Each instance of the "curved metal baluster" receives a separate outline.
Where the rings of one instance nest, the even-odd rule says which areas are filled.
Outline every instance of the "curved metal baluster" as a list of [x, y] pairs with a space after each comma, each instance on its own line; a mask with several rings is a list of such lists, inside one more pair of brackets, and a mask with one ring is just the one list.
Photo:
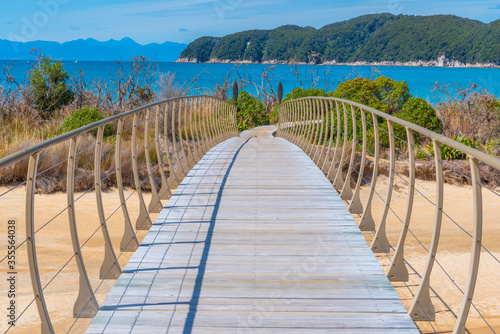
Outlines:
[[302, 99], [297, 102], [301, 115], [302, 113], [301, 129], [299, 137], [299, 145], [298, 145], [305, 153], [306, 151], [307, 137], [309, 134], [307, 130], [308, 130], [309, 123], [307, 120], [309, 113], [308, 108], [306, 108], [305, 103], [305, 99]]
[[312, 159], [312, 153], [314, 146], [315, 148], [314, 142], [316, 133], [315, 130], [316, 125], [315, 121], [317, 109], [315, 105], [310, 98], [307, 101], [307, 105], [310, 110], [309, 117], [310, 118], [309, 122], [309, 126], [307, 132], [308, 134], [306, 150], [306, 154]]
[[37, 308], [41, 322], [41, 333], [54, 333], [49, 314], [45, 300], [40, 278], [40, 274], [37, 260], [34, 221], [34, 201], [35, 193], [36, 177], [38, 162], [38, 153], [37, 153], [29, 157], [29, 161], [26, 185], [26, 235], [27, 253], [31, 282]]
[[286, 115], [286, 120], [285, 139], [292, 143], [295, 143], [295, 131], [297, 128], [297, 123], [294, 123], [294, 122], [296, 118], [296, 114], [293, 112], [295, 103], [291, 102], [286, 102], [288, 103], [284, 104], [283, 109], [285, 109]]
[[[333, 184], [335, 188], [335, 178], [338, 172], [338, 170], [336, 166], [336, 163], [340, 141], [341, 133], [340, 128], [341, 130], [340, 110], [339, 106], [338, 101], [335, 101], [337, 120], [337, 126], [335, 130], [336, 142], [332, 160], [329, 169], [327, 176], [327, 180], [328, 178]], [[340, 185], [341, 189], [342, 185]], [[332, 130], [333, 132], [333, 127]]]
[[228, 139], [227, 132], [227, 121], [226, 123], [227, 117], [227, 106], [225, 103], [221, 103], [221, 115], [219, 116], [219, 120], [221, 128], [222, 136], [222, 141], [224, 141]]
[[465, 327], [469, 312], [476, 284], [479, 267], [482, 241], [482, 227], [483, 217], [482, 193], [481, 180], [479, 170], [479, 161], [475, 158], [469, 155], [469, 159], [471, 168], [471, 172], [473, 192], [473, 237], [470, 263], [467, 281], [460, 309], [454, 329], [453, 334], [461, 334], [465, 333]]
[[[354, 162], [356, 154], [357, 142], [357, 126], [355, 110], [354, 106], [351, 105], [351, 113], [353, 130], [351, 148], [351, 157], [348, 165], [348, 169], [345, 180], [344, 185], [340, 194], [340, 197], [345, 200], [353, 201], [355, 206], [361, 207], [361, 203], [358, 196], [358, 199], [353, 198], [353, 194], [350, 183], [351, 183], [351, 177], [353, 169]], [[346, 117], [348, 117], [346, 113]], [[348, 133], [348, 131], [345, 132]]]
[[190, 116], [190, 128], [191, 136], [193, 144], [194, 159], [194, 164], [195, 164], [200, 161], [202, 156], [201, 154], [201, 150], [199, 137], [198, 133], [196, 117], [200, 103], [201, 98], [197, 97], [195, 100], [194, 104], [194, 108], [191, 109]]
[[190, 135], [189, 131], [190, 127], [190, 123], [188, 123], [188, 114], [190, 114], [192, 109], [193, 103], [194, 98], [190, 98], [186, 100], [186, 104], [184, 115], [184, 127], [183, 125], [185, 136], [186, 136], [185, 143], [187, 154], [186, 152], [187, 162], [187, 167], [189, 172], [194, 166], [196, 162], [195, 163], [195, 158], [193, 152], [193, 148], [190, 141]]
[[208, 108], [211, 102], [211, 99], [206, 97], [205, 96], [203, 105], [201, 109], [199, 124], [200, 130], [202, 140], [203, 156], [210, 150], [210, 141], [208, 129], [206, 122]]
[[430, 297], [430, 276], [432, 271], [439, 242], [441, 228], [444, 196], [444, 187], [443, 168], [441, 162], [441, 143], [433, 139], [434, 154], [436, 171], [436, 196], [435, 217], [433, 233], [431, 243], [424, 270], [417, 292], [409, 309], [408, 313], [414, 321], [431, 321], [435, 320], [435, 310]]
[[293, 137], [296, 126], [292, 121], [292, 119], [293, 121], [295, 116], [292, 112], [293, 103], [289, 102], [285, 104], [283, 104], [279, 107], [284, 111], [284, 119], [283, 138], [291, 142], [294, 142], [294, 137]]
[[[177, 147], [177, 133], [176, 122], [177, 124], [176, 112], [177, 102], [181, 102], [177, 100], [173, 102], [172, 109], [172, 139], [173, 145], [174, 155], [176, 159], [176, 170], [175, 174], [176, 174], [177, 185], [181, 183], [187, 173], [184, 171], [183, 164], [181, 161], [180, 157], [179, 150]], [[180, 109], [180, 105], [179, 108], [179, 113], [181, 112]], [[182, 150], [182, 146], [180, 149]]]
[[75, 255], [79, 276], [79, 292], [73, 308], [73, 318], [93, 318], [99, 309], [99, 306], [94, 295], [85, 266], [79, 241], [77, 229], [75, 208], [74, 193], [74, 174], [76, 162], [77, 138], [75, 137], [70, 140], [70, 144], [68, 156], [67, 175], [67, 192], [68, 218], [72, 243], [73, 251]]
[[230, 134], [229, 112], [229, 103], [224, 103], [224, 114], [223, 118], [224, 122], [224, 136], [225, 140], [229, 139], [231, 137]]
[[285, 139], [292, 143], [296, 142], [295, 141], [295, 131], [297, 128], [297, 124], [293, 122], [296, 120], [296, 115], [293, 111], [294, 106], [295, 104], [291, 102], [288, 102], [284, 108], [287, 116], [286, 117], [287, 126], [285, 132], [286, 136]]
[[228, 103], [226, 103], [225, 121], [226, 127], [226, 139], [228, 139], [232, 137], [232, 133], [231, 124], [230, 119], [231, 121], [231, 105]]
[[[161, 108], [159, 104], [157, 107], [155, 119], [155, 147], [158, 163], [158, 167], [160, 174], [161, 180], [162, 185], [160, 189], [159, 194], [160, 199], [168, 200], [172, 197], [172, 192], [168, 183], [164, 169], [164, 163], [162, 159], [162, 153], [160, 147], [160, 118]], [[168, 155], [168, 148], [167, 147], [166, 151]], [[168, 139], [166, 143], [168, 146]], [[166, 114], [164, 117], [166, 118]], [[165, 134], [166, 137], [166, 131]]]
[[[189, 99], [187, 98], [180, 101], [179, 107], [178, 120], [178, 129], [179, 141], [178, 141], [182, 158], [182, 169], [185, 177], [189, 172], [190, 168], [190, 160], [186, 152], [185, 145], [183, 137], [184, 124], [182, 122], [182, 115], [186, 113], [187, 106], [185, 106], [189, 104]], [[189, 152], [189, 147], [187, 148], [188, 152]]]
[[215, 102], [217, 100], [211, 99], [208, 110], [207, 111], [207, 115], [205, 120], [207, 125], [207, 132], [209, 140], [209, 149], [213, 148], [216, 144], [216, 140], [215, 136], [214, 127], [212, 123], [212, 119], [214, 114]]
[[214, 123], [217, 135], [217, 142], [218, 144], [222, 142], [223, 140], [222, 130], [221, 125], [219, 121], [221, 113], [222, 103], [223, 102], [217, 101], [217, 106], [213, 121]]
[[292, 117], [291, 110], [292, 103], [288, 102], [287, 103], [281, 104], [280, 107], [280, 113], [282, 110], [284, 114], [284, 118], [283, 120], [284, 124], [283, 127], [282, 138], [291, 142], [292, 142], [291, 137], [293, 129], [291, 121]]
[[358, 177], [355, 189], [353, 195], [353, 199], [349, 205], [348, 210], [352, 213], [356, 213], [360, 215], [364, 212], [363, 207], [361, 203], [360, 196], [360, 189], [363, 179], [366, 157], [367, 138], [367, 134], [366, 115], [364, 109], [360, 109], [361, 116], [363, 137], [362, 150], [361, 164], [358, 173]]
[[202, 99], [200, 107], [197, 114], [197, 123], [198, 123], [197, 127], [199, 132], [200, 144], [200, 152], [202, 159], [204, 156], [208, 151], [208, 140], [206, 134], [206, 128], [204, 123], [205, 115], [205, 111], [207, 107], [209, 99], [206, 97], [202, 97]]
[[309, 99], [309, 104], [311, 107], [312, 112], [311, 115], [311, 126], [309, 130], [310, 137], [308, 142], [309, 144], [308, 151], [306, 152], [313, 161], [313, 156], [312, 152], [314, 151], [315, 147], [315, 143], [317, 136], [317, 125], [316, 121], [318, 110], [315, 101], [317, 100]]
[[228, 137], [229, 138], [235, 137], [233, 117], [233, 113], [234, 107], [232, 104], [228, 104], [228, 121], [227, 119], [228, 124], [228, 128], [229, 132]]
[[207, 108], [207, 113], [205, 121], [207, 126], [207, 132], [209, 140], [209, 149], [213, 148], [216, 144], [215, 143], [215, 137], [214, 130], [212, 122], [212, 119], [214, 111], [215, 100], [211, 98], [211, 101], [208, 110]]
[[[346, 156], [347, 151], [348, 135], [348, 120], [345, 103], [341, 103], [343, 107], [344, 127], [343, 145], [341, 154], [339, 158], [339, 164], [336, 175], [334, 180], [333, 185], [336, 189], [340, 191], [344, 188], [344, 184], [350, 180], [344, 181], [343, 176], [343, 170], [344, 160]], [[340, 132], [339, 135], [340, 137]]]
[[308, 142], [309, 147], [308, 148], [308, 152], [306, 152], [312, 160], [313, 158], [313, 154], [312, 154], [316, 146], [315, 145], [317, 134], [316, 127], [317, 129], [317, 124], [316, 120], [318, 111], [316, 104], [312, 102], [315, 100], [309, 99], [309, 104], [311, 107], [311, 116], [309, 134], [310, 134]]
[[409, 185], [407, 199], [407, 203], [403, 227], [389, 269], [386, 276], [392, 281], [408, 281], [409, 277], [407, 268], [404, 261], [404, 245], [409, 227], [410, 223], [414, 199], [415, 181], [415, 158], [414, 141], [413, 130], [406, 128], [408, 143], [409, 167], [410, 167], [409, 176]]
[[287, 104], [283, 104], [279, 105], [279, 114], [281, 127], [281, 131], [278, 133], [280, 137], [285, 139], [286, 140], [291, 141], [287, 138], [289, 138], [290, 130], [290, 123], [289, 119], [290, 119], [289, 107], [290, 103], [285, 103]]
[[239, 137], [240, 134], [237, 127], [237, 108], [234, 104], [234, 106], [232, 106], [232, 111], [233, 125], [232, 125], [234, 129], [235, 137]]
[[333, 121], [332, 120], [330, 109], [327, 105], [332, 103], [328, 100], [322, 100], [322, 107], [324, 111], [324, 126], [325, 132], [324, 130], [323, 148], [321, 153], [320, 164], [320, 168], [325, 175], [325, 177], [327, 173], [326, 164], [328, 160], [329, 154], [331, 148], [333, 131], [332, 130]]
[[304, 139], [304, 134], [305, 124], [307, 124], [305, 118], [305, 114], [306, 112], [304, 108], [302, 108], [302, 102], [304, 101], [297, 101], [293, 102], [293, 112], [295, 120], [296, 120], [295, 125], [295, 129], [294, 133], [295, 133], [294, 139], [295, 137], [294, 144], [296, 145], [300, 148], [302, 148]]
[[[168, 185], [171, 191], [177, 187], [180, 183], [178, 178], [177, 173], [173, 166], [173, 160], [171, 155], [170, 150], [169, 136], [175, 136], [174, 130], [168, 131], [169, 111], [170, 107], [173, 106], [171, 103], [167, 103], [165, 107], [164, 126], [164, 137], [166, 153], [166, 157], [168, 165], [169, 171]], [[174, 149], [175, 152], [175, 145], [172, 144]], [[172, 117], [170, 120], [174, 119]], [[175, 153], [174, 156], [175, 158]]]
[[226, 127], [225, 120], [225, 114], [226, 106], [222, 101], [220, 104], [219, 111], [217, 119], [218, 126], [219, 124], [221, 142], [225, 141], [226, 140], [226, 136], [225, 125]]
[[[148, 209], [150, 213], [160, 213], [163, 207], [157, 189], [153, 174], [151, 163], [151, 157], [149, 151], [150, 147], [149, 140], [150, 133], [149, 132], [149, 126], [151, 114], [151, 108], [146, 109], [146, 115], [144, 135], [144, 145], [145, 159], [151, 190], [151, 199], [149, 204]], [[156, 139], [156, 133], [155, 136]]]
[[214, 147], [219, 143], [217, 130], [215, 122], [215, 118], [217, 107], [218, 101], [214, 100], [211, 106], [211, 108], [210, 115], [208, 120], [210, 125], [210, 130], [212, 137], [212, 147]]
[[147, 208], [144, 199], [142, 192], [139, 174], [138, 163], [137, 144], [138, 122], [138, 115], [134, 113], [133, 123], [132, 136], [132, 140], [131, 144], [132, 148], [132, 163], [134, 179], [135, 186], [139, 201], [139, 215], [136, 221], [136, 229], [141, 230], [148, 230], [152, 226], [152, 222]]
[[200, 100], [200, 106], [198, 110], [197, 109], [196, 119], [197, 127], [196, 125], [197, 131], [197, 136], [199, 141], [199, 145], [200, 157], [203, 158], [203, 157], [206, 153], [208, 151], [206, 147], [206, 139], [204, 136], [203, 122], [204, 112], [207, 103], [207, 99], [205, 97], [201, 97]]
[[221, 143], [222, 139], [220, 128], [220, 125], [218, 121], [218, 118], [220, 114], [220, 106], [221, 102], [220, 101], [216, 101], [215, 106], [215, 108], [212, 121], [213, 122], [214, 130], [215, 130], [216, 144], [217, 144]]
[[388, 188], [385, 203], [384, 209], [374, 238], [371, 245], [371, 248], [374, 253], [389, 253], [390, 249], [390, 244], [387, 238], [386, 233], [386, 220], [390, 206], [390, 201], [391, 203], [393, 189], [395, 172], [395, 147], [393, 131], [393, 125], [391, 121], [387, 119], [388, 130], [389, 134], [390, 150], [390, 166]]
[[101, 178], [102, 146], [102, 142], [104, 130], [104, 126], [99, 126], [96, 139], [96, 144], [94, 160], [94, 180], [96, 196], [97, 209], [104, 241], [105, 254], [103, 262], [100, 269], [99, 275], [100, 279], [117, 279], [121, 273], [121, 269], [115, 253], [112, 244], [108, 229], [104, 211], [103, 201], [102, 199]]
[[364, 210], [359, 222], [359, 227], [361, 231], [375, 231], [375, 223], [371, 211], [371, 205], [376, 185], [378, 174], [380, 155], [379, 135], [378, 120], [377, 115], [371, 113], [372, 117], [374, 132], [374, 142], [375, 146], [374, 159], [374, 165], [369, 193], [364, 209]]
[[318, 127], [319, 134], [318, 136], [316, 149], [314, 155], [314, 160], [319, 168], [321, 168], [321, 164], [320, 163], [323, 151], [324, 145], [323, 134], [325, 131], [324, 127], [325, 127], [326, 122], [325, 121], [325, 116], [324, 118], [325, 111], [323, 105], [323, 100], [319, 99], [317, 99], [318, 109], [318, 113], [320, 116]]
[[124, 234], [121, 241], [120, 246], [120, 250], [123, 252], [133, 252], [137, 249], [139, 244], [136, 236], [130, 219], [130, 215], [127, 207], [123, 184], [122, 165], [121, 155], [122, 151], [122, 141], [123, 123], [123, 119], [119, 119], [117, 126], [116, 144], [115, 153], [115, 164], [118, 192], [122, 209], [122, 212], [124, 216]]
[[322, 158], [323, 149], [325, 144], [323, 139], [323, 135], [325, 124], [326, 124], [325, 119], [325, 111], [323, 105], [323, 101], [319, 99], [317, 99], [318, 109], [318, 114], [321, 115], [319, 121], [318, 127], [319, 134], [313, 159], [319, 168], [321, 168], [320, 164], [321, 156]]

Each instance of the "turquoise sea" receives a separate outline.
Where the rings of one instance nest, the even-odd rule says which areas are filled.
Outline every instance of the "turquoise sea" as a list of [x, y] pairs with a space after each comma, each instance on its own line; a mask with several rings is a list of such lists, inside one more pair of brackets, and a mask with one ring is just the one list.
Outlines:
[[[281, 80], [283, 84], [285, 94], [294, 88], [302, 85], [306, 88], [314, 85], [318, 88], [328, 88], [332, 90], [342, 81], [358, 76], [371, 77], [382, 75], [398, 80], [405, 80], [410, 87], [410, 91], [414, 96], [421, 97], [432, 103], [437, 102], [439, 98], [433, 90], [436, 84], [443, 85], [450, 85], [450, 91], [455, 92], [455, 83], [463, 89], [473, 83], [500, 97], [500, 68], [449, 68], [427, 67], [363, 66], [325, 65], [299, 65], [295, 68], [290, 65], [244, 65], [222, 64], [200, 64], [159, 62], [156, 75], [163, 73], [175, 73], [176, 83], [182, 87], [192, 87], [190, 94], [194, 95], [202, 91], [212, 91], [216, 84], [222, 84], [227, 76], [231, 82], [240, 78], [253, 82], [247, 89], [255, 92], [254, 87], [269, 83], [275, 88]], [[115, 77], [119, 67], [113, 62], [79, 61], [81, 62], [65, 62], [64, 67], [71, 75], [78, 76], [78, 72], [82, 70], [84, 74], [84, 80], [89, 81], [94, 78], [101, 78], [107, 80]], [[4, 72], [5, 66], [12, 67], [10, 73], [19, 83], [26, 79], [31, 63], [27, 61], [0, 61], [0, 85], [8, 85]], [[267, 79], [263, 80], [262, 75], [267, 71]], [[299, 80], [295, 72], [298, 71]], [[195, 82], [190, 82], [195, 78]]]

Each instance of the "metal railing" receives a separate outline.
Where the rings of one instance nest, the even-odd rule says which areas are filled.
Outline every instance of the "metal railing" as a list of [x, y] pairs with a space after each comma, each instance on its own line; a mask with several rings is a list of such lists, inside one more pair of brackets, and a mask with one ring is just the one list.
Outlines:
[[[411, 305], [407, 305], [408, 313], [415, 321], [426, 321], [436, 333], [435, 322], [437, 312], [434, 305], [438, 301], [445, 305], [448, 312], [455, 317], [453, 333], [463, 333], [467, 331], [466, 324], [472, 306], [479, 315], [485, 327], [495, 333], [494, 325], [490, 324], [488, 318], [473, 301], [479, 270], [481, 251], [491, 257], [491, 262], [499, 266], [495, 271], [500, 272], [500, 261], [483, 243], [483, 189], [493, 193], [497, 201], [500, 197], [496, 190], [488, 188], [480, 176], [480, 164], [500, 171], [500, 159], [486, 154], [424, 128], [358, 103], [336, 98], [310, 97], [286, 102], [280, 105], [279, 123], [276, 135], [294, 143], [307, 153], [333, 184], [347, 204], [349, 211], [357, 218], [360, 229], [372, 235], [371, 246], [373, 253], [380, 254], [390, 262], [386, 271], [387, 277], [394, 282], [402, 282], [410, 294]], [[456, 281], [463, 280], [453, 276], [437, 258], [443, 215], [463, 231], [471, 241], [470, 262], [465, 286], [461, 289]], [[443, 166], [466, 178], [472, 186], [472, 234], [458, 223], [462, 217], [452, 219], [453, 208], [444, 209], [444, 183]], [[415, 135], [422, 136], [432, 143], [434, 166], [434, 176], [436, 187], [433, 202], [416, 187], [416, 162], [417, 150], [420, 156], [430, 154], [419, 149], [415, 143]], [[415, 201], [415, 191], [435, 207], [433, 231], [427, 248], [410, 226]], [[461, 302], [458, 310], [448, 306], [445, 295], [449, 292], [437, 293], [430, 282], [435, 263], [449, 280], [446, 284], [457, 289], [461, 295]], [[443, 144], [466, 154], [470, 168], [470, 176], [453, 168], [442, 156], [441, 149]], [[407, 238], [409, 234], [415, 239], [414, 243], [425, 251], [427, 258], [421, 272], [415, 271], [415, 266], [408, 261], [404, 251], [409, 242]], [[400, 217], [391, 205], [394, 195], [396, 176], [402, 179], [407, 186], [406, 202], [404, 216]], [[386, 226], [389, 213], [393, 214], [402, 225], [396, 247], [392, 247], [386, 232]], [[406, 151], [407, 179], [396, 170], [396, 158], [399, 148]], [[376, 226], [372, 207], [375, 194], [379, 197], [383, 206], [379, 221]], [[380, 167], [384, 165], [388, 172], [387, 187], [383, 185], [385, 198], [376, 183], [380, 178]], [[381, 135], [388, 139], [388, 161], [381, 157]], [[406, 132], [406, 138], [399, 138], [393, 134], [396, 126]], [[364, 173], [368, 161], [373, 163], [373, 173]], [[415, 285], [408, 284], [410, 274], [415, 278]], [[500, 201], [495, 211], [488, 214], [498, 216]], [[364, 192], [364, 201], [361, 200], [360, 192]], [[381, 118], [387, 126], [381, 127]], [[499, 229], [493, 225], [492, 230]]]
[[[14, 321], [5, 331], [19, 328], [22, 315], [35, 305], [40, 319], [42, 333], [54, 333], [54, 328], [44, 292], [59, 274], [75, 261], [77, 267], [79, 284], [78, 295], [74, 304], [72, 314], [75, 319], [68, 331], [72, 329], [78, 319], [94, 317], [99, 309], [95, 294], [105, 280], [118, 278], [122, 271], [119, 261], [124, 252], [133, 252], [138, 248], [139, 242], [135, 230], [148, 230], [152, 225], [151, 213], [158, 213], [163, 208], [162, 203], [171, 197], [174, 190], [198, 161], [215, 145], [238, 134], [236, 122], [236, 105], [207, 95], [176, 98], [152, 104], [111, 117], [31, 146], [16, 153], [0, 159], [0, 172], [9, 173], [10, 169], [21, 168], [21, 164], [28, 164], [26, 180], [3, 189], [0, 200], [8, 201], [8, 194], [24, 185], [26, 190], [25, 207], [26, 239], [13, 243], [13, 253], [20, 251], [20, 247], [26, 247], [28, 269], [34, 297], [24, 309], [18, 309]], [[42, 275], [37, 255], [41, 252], [37, 237], [55, 220], [62, 216], [66, 211], [69, 224], [73, 254], [56, 272]], [[47, 222], [41, 223], [35, 213], [35, 195], [37, 191], [37, 179], [42, 180], [48, 170], [60, 168], [66, 163], [66, 186], [67, 202], [65, 208]], [[80, 243], [76, 211], [77, 203], [85, 194], [95, 191], [96, 207], [91, 209], [97, 211], [99, 226], [84, 243]], [[104, 259], [99, 271], [100, 282], [96, 289], [91, 283], [82, 250], [101, 229], [104, 245]], [[114, 212], [106, 218], [102, 187], [111, 179], [115, 180], [118, 194]], [[93, 186], [75, 200], [75, 172], [85, 169], [93, 174]], [[120, 245], [113, 245], [108, 226], [109, 219], [118, 211], [122, 211], [124, 224]], [[43, 158], [60, 151], [67, 152], [67, 157], [39, 172], [40, 162]], [[126, 170], [130, 171], [131, 164], [133, 177], [133, 192], [127, 197], [125, 193], [124, 179]], [[128, 207], [134, 193], [139, 205], [137, 217], [131, 217]], [[92, 166], [82, 166], [82, 156], [93, 150], [93, 162]], [[151, 192], [151, 199], [148, 204], [143, 195], [143, 188], [148, 182]], [[23, 261], [17, 257], [18, 267], [12, 266], [10, 271], [17, 275]], [[109, 151], [110, 145], [114, 152], [112, 156], [103, 157], [104, 145]], [[128, 145], [129, 160], [124, 161], [124, 145]], [[7, 264], [12, 258], [5, 256], [0, 263]], [[104, 171], [104, 163], [108, 163], [108, 171]], [[61, 305], [57, 308], [69, 309], [67, 305]], [[87, 218], [81, 215], [80, 224]], [[161, 187], [155, 186], [160, 179]], [[42, 226], [36, 230], [35, 223]], [[10, 215], [6, 211], [2, 216]], [[131, 223], [135, 219], [135, 226]]]

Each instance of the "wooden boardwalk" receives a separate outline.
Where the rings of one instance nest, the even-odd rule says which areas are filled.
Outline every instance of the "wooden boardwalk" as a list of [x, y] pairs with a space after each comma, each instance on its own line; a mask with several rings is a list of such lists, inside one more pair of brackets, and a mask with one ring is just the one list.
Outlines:
[[272, 127], [263, 127], [229, 140], [211, 150], [192, 170], [169, 201], [124, 270], [86, 333], [385, 333], [419, 333], [342, 200], [324, 175], [303, 151], [283, 139], [271, 137]]

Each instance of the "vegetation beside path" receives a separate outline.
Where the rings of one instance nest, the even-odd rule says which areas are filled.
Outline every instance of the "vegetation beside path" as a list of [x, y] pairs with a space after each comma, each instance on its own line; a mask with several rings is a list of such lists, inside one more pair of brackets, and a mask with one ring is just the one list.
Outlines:
[[[30, 72], [28, 82], [17, 83], [8, 75], [9, 69], [3, 70], [8, 84], [0, 86], [0, 157], [6, 156], [36, 143], [98, 120], [156, 101], [189, 94], [189, 89], [181, 89], [175, 80], [175, 75], [166, 74], [156, 75], [156, 64], [142, 57], [134, 57], [128, 63], [116, 62], [119, 69], [117, 76], [105, 82], [101, 79], [85, 80], [84, 72], [74, 77], [65, 72], [62, 63], [36, 52], [37, 61]], [[405, 81], [398, 81], [382, 76], [375, 78], [357, 77], [341, 81], [334, 91], [316, 88], [317, 80], [311, 77], [312, 87], [306, 87], [305, 80], [295, 71], [299, 86], [285, 96], [284, 101], [309, 96], [326, 96], [342, 98], [361, 103], [442, 134], [491, 155], [500, 156], [500, 100], [486, 91], [479, 91], [475, 84], [465, 88], [448, 86], [434, 88], [440, 102], [433, 106], [423, 99], [414, 97]], [[272, 65], [263, 73], [260, 84], [245, 76], [240, 76], [238, 83], [241, 88], [237, 102], [238, 128], [242, 131], [257, 126], [278, 122], [277, 91], [272, 82]], [[90, 150], [81, 156], [76, 173], [76, 189], [81, 190], [92, 188], [92, 168], [93, 154]], [[64, 191], [65, 165], [61, 164], [39, 179], [40, 192]], [[25, 181], [27, 162], [20, 162], [13, 167], [0, 171], [0, 186]], [[417, 156], [424, 164], [432, 160], [433, 149], [429, 139], [416, 136]], [[66, 159], [67, 150], [48, 150], [40, 161], [42, 170]], [[453, 160], [459, 171], [467, 169], [468, 165], [462, 153], [443, 146], [443, 159]], [[114, 146], [112, 140], [103, 144], [104, 174], [111, 173], [114, 167]], [[407, 159], [406, 132], [402, 127], [396, 125], [394, 130], [397, 137], [397, 159]], [[229, 72], [210, 94], [223, 99], [230, 100]], [[380, 118], [381, 138], [384, 159], [388, 154], [388, 136], [383, 130], [388, 128], [384, 120]], [[123, 171], [126, 185], [133, 186], [133, 176], [130, 168]], [[89, 133], [81, 142], [82, 147], [91, 146], [94, 140], [93, 134]], [[492, 171], [483, 171], [494, 184], [500, 183], [500, 178]], [[141, 179], [147, 179], [147, 172], [142, 153], [140, 169]], [[106, 136], [112, 137], [116, 131], [112, 126], [106, 128]], [[115, 181], [112, 174], [103, 187], [113, 186]], [[368, 136], [373, 140], [373, 129], [369, 127]], [[123, 159], [127, 162], [129, 151], [125, 150]], [[361, 139], [361, 125], [356, 130]], [[147, 190], [150, 186], [147, 180], [143, 186]], [[154, 151], [150, 155], [156, 160]], [[369, 149], [374, 149], [372, 141]], [[197, 83], [193, 80], [191, 88]]]

